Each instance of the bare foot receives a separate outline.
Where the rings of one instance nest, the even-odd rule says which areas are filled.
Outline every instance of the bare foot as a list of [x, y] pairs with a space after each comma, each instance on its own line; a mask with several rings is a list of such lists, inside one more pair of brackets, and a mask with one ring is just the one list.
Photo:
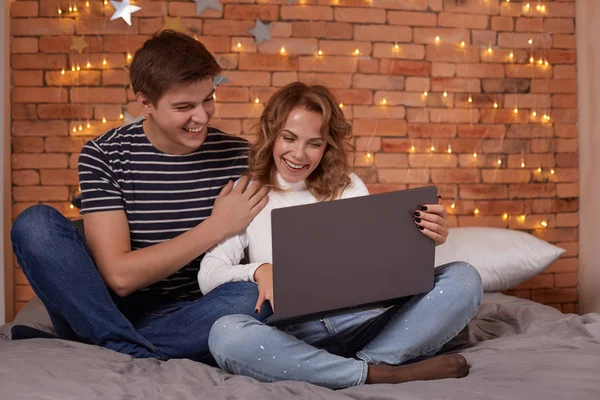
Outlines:
[[460, 378], [466, 376], [470, 370], [466, 360], [462, 355], [456, 354], [451, 354], [447, 355], [441, 355], [422, 361], [410, 364], [396, 366], [384, 365], [369, 365], [366, 384], [381, 383], [400, 383], [421, 380], [430, 380], [450, 378]]

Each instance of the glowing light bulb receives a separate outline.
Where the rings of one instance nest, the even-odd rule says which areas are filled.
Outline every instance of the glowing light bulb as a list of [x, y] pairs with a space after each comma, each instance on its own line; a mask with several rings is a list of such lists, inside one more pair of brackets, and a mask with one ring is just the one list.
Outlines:
[[478, 208], [475, 208], [473, 212], [474, 214], [475, 215], [479, 215], [480, 212]]
[[543, 5], [541, 7], [541, 12], [545, 12], [546, 11], [546, 7], [547, 6]]
[[68, 11], [70, 12], [74, 11], [73, 10], [72, 6], [69, 6]]
[[448, 97], [448, 94], [445, 90], [443, 93], [443, 97]]
[[466, 42], [462, 41], [460, 43], [460, 47], [463, 48], [464, 48], [466, 44], [464, 43]]
[[60, 8], [59, 7], [57, 11], [60, 16], [62, 13], [62, 9]]
[[440, 37], [438, 36], [436, 36], [434, 40], [436, 44], [439, 44], [440, 40]]
[[456, 206], [455, 203], [452, 203], [451, 206], [452, 209], [455, 209]]
[[538, 167], [537, 170], [538, 173], [541, 173], [542, 172], [542, 168], [540, 167]]
[[472, 103], [472, 98], [470, 95], [468, 98], [468, 102], [471, 103]]
[[88, 121], [86, 126], [88, 130], [89, 128], [90, 130], [91, 126], [90, 121], [89, 123]]
[[428, 92], [426, 91], [424, 91], [423, 94], [426, 98], [428, 96]]
[[514, 59], [514, 53], [511, 51], [509, 55], [510, 60], [511, 59]]
[[89, 7], [90, 5], [89, 1], [86, 1], [85, 5], [87, 6], [85, 7]]
[[553, 176], [555, 174], [555, 170], [553, 169], [551, 169], [550, 172]]
[[370, 159], [372, 156], [370, 152], [366, 154], [366, 157]]
[[103, 4], [104, 2], [104, 5], [107, 5], [108, 4], [108, 0], [104, 0]]
[[535, 111], [532, 112], [532, 117], [536, 117], [537, 116], [537, 112]]
[[77, 130], [75, 126], [72, 128], [72, 132], [75, 133], [77, 132]]
[[540, 223], [542, 227], [547, 227], [548, 225], [547, 221], [543, 220], [545, 221], [541, 221], [541, 223]]
[[473, 154], [474, 159], [475, 158], [479, 157], [478, 156], [478, 155], [475, 151]]
[[533, 64], [535, 60], [534, 61], [534, 57], [530, 57], [529, 60], [529, 62]]
[[344, 106], [344, 104], [343, 103], [339, 103], [339, 107], [341, 110]]
[[354, 51], [354, 55], [359, 55], [360, 53], [359, 49], [355, 49]]
[[518, 112], [518, 108], [514, 108], [513, 111], [516, 115]]
[[522, 214], [524, 215], [519, 216], [519, 220], [522, 222], [524, 222], [526, 219], [526, 215]]
[[75, 12], [79, 11], [78, 10], [76, 5], [74, 5], [73, 10]]
[[285, 54], [286, 52], [285, 48], [282, 46], [280, 50], [280, 54]]
[[121, 113], [120, 112], [119, 119], [123, 120], [124, 119], [124, 115], [125, 114]]
[[324, 55], [323, 54], [322, 50], [318, 50], [317, 54], [320, 56]]
[[546, 59], [544, 62], [545, 67], [546, 66], [550, 65], [549, 64], [549, 63]]
[[105, 117], [102, 118], [102, 123], [106, 123], [107, 121]]
[[506, 213], [504, 213], [502, 217], [504, 219], [502, 220], [507, 220], [509, 217], [510, 216]]
[[529, 10], [531, 6], [530, 5], [528, 2], [525, 6], [526, 10]]
[[497, 162], [498, 165], [501, 165], [502, 164], [502, 160], [500, 159], [498, 159]]
[[77, 71], [80, 71], [81, 68], [80, 65], [77, 65], [76, 68]]
[[64, 75], [65, 74], [65, 70], [64, 67], [61, 71], [61, 74]]
[[397, 43], [394, 45], [394, 49], [397, 50], [399, 49], [399, 45]]
[[449, 143], [447, 150], [447, 151], [449, 154], [452, 153], [452, 149], [450, 144]]
[[131, 53], [127, 53], [127, 60], [131, 60], [132, 58], [132, 57]]
[[541, 57], [538, 61], [539, 66], [540, 65], [543, 65], [543, 60]]
[[533, 43], [533, 39], [531, 37], [528, 41], [528, 44], [532, 45], [531, 44]]
[[540, 11], [541, 10], [541, 6], [539, 4], [536, 6], [536, 10]]
[[256, 99], [255, 97], [255, 102], [257, 105], [260, 101], [258, 97]]
[[525, 167], [525, 163], [523, 162], [521, 162], [521, 168], [524, 168]]
[[387, 103], [387, 102], [386, 98], [383, 98], [381, 102], [382, 105], [386, 105]]
[[237, 48], [241, 48], [242, 46], [242, 45], [239, 41], [237, 44]]
[[75, 66], [72, 66], [71, 69], [72, 72], [75, 72]]
[[105, 67], [107, 64], [107, 62], [105, 58], [104, 58], [102, 63]]
[[491, 54], [493, 50], [492, 50], [491, 46], [490, 48], [489, 46], [487, 50], [488, 54]]
[[74, 209], [74, 205], [72, 204], [70, 204], [69, 207], [70, 209]]
[[431, 145], [430, 149], [432, 152], [435, 151], [435, 146], [433, 145]]
[[498, 108], [498, 103], [496, 102], [494, 102], [494, 106], [493, 104], [494, 108]]
[[83, 130], [83, 128], [81, 124], [78, 126], [78, 130], [81, 131]]
[[91, 68], [91, 63], [88, 61], [86, 65], [87, 68]]

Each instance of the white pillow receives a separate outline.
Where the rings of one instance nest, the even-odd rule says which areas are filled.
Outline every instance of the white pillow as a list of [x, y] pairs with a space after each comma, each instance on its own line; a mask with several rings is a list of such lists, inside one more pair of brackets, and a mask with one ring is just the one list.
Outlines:
[[522, 231], [497, 228], [477, 227], [462, 227], [460, 228], [451, 228], [446, 243], [436, 247], [435, 262], [436, 267], [454, 261], [464, 261], [469, 263], [477, 269], [481, 276], [484, 292], [502, 291], [518, 285], [538, 274], [546, 268], [563, 254], [565, 250]]

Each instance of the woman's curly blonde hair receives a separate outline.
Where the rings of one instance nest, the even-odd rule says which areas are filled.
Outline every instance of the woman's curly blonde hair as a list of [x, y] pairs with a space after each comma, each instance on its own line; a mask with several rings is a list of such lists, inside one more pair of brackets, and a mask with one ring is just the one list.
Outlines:
[[275, 178], [276, 170], [273, 155], [274, 144], [284, 127], [289, 114], [294, 108], [299, 107], [322, 115], [321, 134], [326, 143], [326, 148], [320, 163], [306, 180], [307, 189], [320, 201], [332, 200], [337, 198], [350, 183], [350, 179], [348, 175], [350, 168], [349, 156], [354, 150], [349, 141], [352, 135], [351, 126], [346, 120], [333, 95], [326, 87], [319, 85], [310, 86], [299, 82], [294, 82], [278, 90], [269, 100], [260, 118], [258, 135], [249, 152], [249, 168], [247, 175], [253, 179], [271, 188], [278, 189]]

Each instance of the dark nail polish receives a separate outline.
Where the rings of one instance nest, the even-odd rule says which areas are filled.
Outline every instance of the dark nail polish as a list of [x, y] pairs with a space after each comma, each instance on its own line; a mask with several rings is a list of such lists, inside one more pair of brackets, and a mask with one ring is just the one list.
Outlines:
[[421, 230], [425, 229], [424, 228], [423, 226], [419, 225], [418, 224], [418, 228]]
[[421, 219], [419, 218], [414, 218], [414, 220], [418, 223], [422, 222], [421, 221]]
[[427, 211], [428, 210], [427, 206], [421, 206], [421, 210], [423, 211]]
[[414, 216], [419, 217], [420, 216], [420, 212], [419, 211], [415, 211], [414, 214]]
[[258, 314], [259, 314], [259, 310], [257, 309], [255, 309], [255, 313]]
[[440, 195], [437, 196], [438, 199], [442, 199], [442, 196]]

